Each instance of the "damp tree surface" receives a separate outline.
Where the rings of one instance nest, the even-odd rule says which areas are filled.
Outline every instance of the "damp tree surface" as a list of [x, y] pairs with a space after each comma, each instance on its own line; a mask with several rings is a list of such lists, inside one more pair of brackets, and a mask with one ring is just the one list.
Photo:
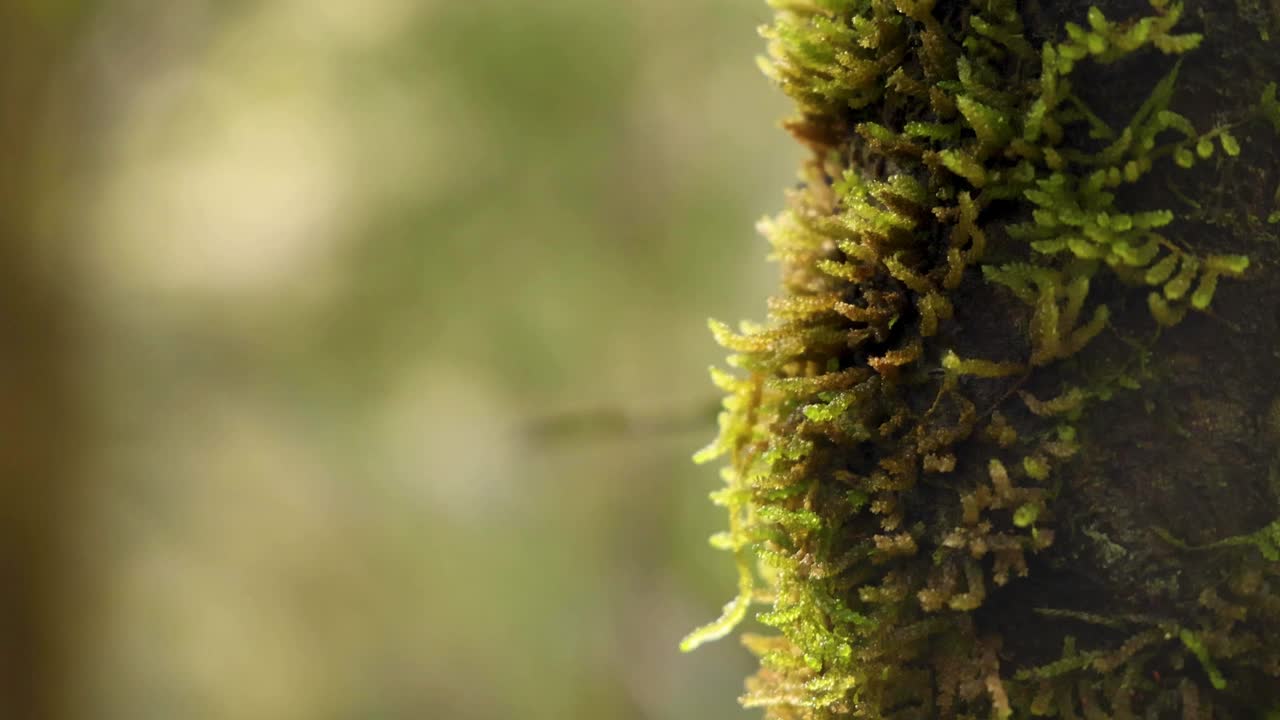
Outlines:
[[723, 462], [725, 486], [712, 497], [728, 509], [729, 527], [711, 540], [737, 558], [739, 591], [720, 619], [685, 638], [685, 650], [731, 633], [743, 619], [757, 619], [740, 638], [761, 661], [742, 701], [774, 718], [1280, 718], [1280, 79], [1280, 3], [1273, 0], [1124, 0], [775, 0], [764, 70], [797, 105], [785, 128], [812, 152], [782, 214], [760, 223], [783, 276], [764, 323], [712, 327], [731, 355], [713, 379], [727, 393], [719, 438], [697, 458]]

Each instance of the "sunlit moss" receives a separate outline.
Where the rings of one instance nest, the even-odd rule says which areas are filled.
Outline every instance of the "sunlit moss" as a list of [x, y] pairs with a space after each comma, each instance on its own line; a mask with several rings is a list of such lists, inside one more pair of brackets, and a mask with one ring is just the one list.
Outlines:
[[[1112, 128], [1072, 90], [1073, 73], [1084, 63], [1116, 64], [1138, 54], [1182, 56], [1201, 45], [1201, 35], [1175, 32], [1182, 4], [1153, 0], [1150, 16], [1113, 21], [1096, 9], [1037, 50], [1027, 38], [1014, 0], [972, 0], [964, 13], [938, 12], [933, 0], [774, 0], [778, 20], [763, 32], [770, 46], [763, 68], [798, 105], [792, 131], [816, 151], [787, 212], [761, 225], [783, 267], [783, 293], [769, 304], [770, 323], [740, 330], [713, 322], [712, 331], [747, 377], [716, 371], [717, 384], [728, 392], [718, 440], [698, 460], [727, 456], [726, 486], [715, 498], [729, 509], [730, 527], [715, 543], [737, 554], [741, 590], [719, 620], [687, 637], [684, 648], [725, 635], [756, 604], [769, 606], [758, 618], [779, 634], [745, 639], [762, 664], [742, 701], [777, 718], [894, 718], [1142, 715], [1139, 705], [1180, 707], [1192, 719], [1220, 688], [1209, 670], [1248, 664], [1226, 603], [1207, 603], [1203, 626], [1183, 627], [1136, 618], [1101, 618], [1129, 635], [1115, 646], [1079, 651], [1069, 639], [1059, 660], [1037, 668], [1002, 668], [999, 637], [977, 625], [974, 614], [1000, 589], [1031, 572], [1028, 559], [1053, 545], [1059, 472], [1080, 450], [1075, 423], [1095, 404], [1139, 383], [1131, 373], [1065, 385], [1047, 401], [1018, 388], [1085, 352], [1110, 323], [1110, 309], [1090, 294], [1104, 279], [1147, 301], [1153, 327], [1176, 325], [1190, 312], [1209, 311], [1220, 280], [1245, 276], [1247, 257], [1203, 254], [1181, 239], [1173, 209], [1121, 203], [1122, 189], [1215, 157], [1227, 162], [1248, 151], [1226, 126], [1201, 131], [1173, 108], [1181, 60], [1174, 60], [1126, 125]], [[963, 290], [979, 285], [1025, 306], [1025, 344], [1019, 357], [975, 358], [956, 347], [956, 316]], [[1000, 260], [988, 260], [989, 215], [996, 202], [1015, 207], [1022, 222], [1002, 223]], [[1147, 667], [1159, 653], [1177, 679], [1153, 689]], [[1022, 397], [1017, 425], [999, 409], [976, 400]], [[1263, 117], [1280, 124], [1273, 85], [1261, 102]], [[1245, 543], [1271, 553], [1270, 534], [1213, 546], [1224, 549]], [[1268, 656], [1251, 670], [1280, 674], [1280, 658]], [[1190, 658], [1211, 676], [1207, 686], [1190, 670]]]

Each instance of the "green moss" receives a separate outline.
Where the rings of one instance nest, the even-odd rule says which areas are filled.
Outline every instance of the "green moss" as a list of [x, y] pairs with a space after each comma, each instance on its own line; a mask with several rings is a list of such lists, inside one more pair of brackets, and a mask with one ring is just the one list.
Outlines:
[[[727, 394], [719, 438], [697, 460], [727, 457], [726, 486], [713, 497], [729, 511], [729, 528], [714, 544], [736, 553], [740, 590], [720, 619], [685, 638], [683, 649], [726, 635], [757, 604], [769, 606], [758, 618], [778, 634], [743, 639], [762, 664], [743, 701], [777, 718], [1060, 717], [1181, 706], [1190, 717], [1228, 671], [1277, 672], [1247, 665], [1227, 604], [1206, 601], [1202, 624], [1186, 628], [1123, 618], [1114, 623], [1129, 639], [1081, 652], [1069, 641], [1060, 660], [1037, 668], [1002, 667], [999, 651], [1003, 637], [975, 621], [975, 612], [1029, 571], [1029, 557], [1053, 546], [1058, 475], [1080, 448], [1074, 424], [1089, 407], [1139, 383], [1128, 373], [1095, 384], [1062, 372], [1063, 363], [1084, 353], [1110, 323], [1110, 309], [1090, 294], [1102, 282], [1118, 284], [1149, 308], [1153, 327], [1176, 325], [1191, 312], [1209, 311], [1220, 280], [1244, 275], [1248, 258], [1197, 253], [1169, 208], [1127, 206], [1124, 189], [1222, 154], [1228, 162], [1245, 151], [1226, 126], [1202, 132], [1172, 108], [1180, 69], [1176, 60], [1123, 128], [1111, 128], [1072, 91], [1073, 75], [1083, 63], [1116, 64], [1141, 54], [1181, 56], [1201, 44], [1200, 35], [1175, 32], [1182, 5], [1154, 0], [1151, 16], [1114, 21], [1096, 10], [1037, 51], [1025, 37], [1015, 1], [973, 0], [965, 13], [935, 12], [934, 0], [776, 0], [778, 20], [764, 31], [771, 55], [761, 66], [796, 103], [799, 115], [787, 125], [815, 151], [787, 213], [761, 224], [783, 266], [783, 293], [769, 303], [769, 324], [711, 328], [741, 374], [712, 373]], [[1026, 331], [1019, 357], [973, 358], [956, 346], [955, 309], [979, 287], [1025, 305]], [[998, 407], [978, 405], [991, 396], [1022, 399], [1031, 420], [1011, 426]], [[1044, 402], [1018, 388], [1052, 370], [1061, 394]], [[1000, 252], [990, 253], [993, 205], [1022, 219], [1000, 223]], [[1147, 667], [1157, 657], [1176, 681], [1153, 687]], [[1210, 677], [1208, 688], [1187, 668], [1192, 657]], [[1262, 102], [1264, 117], [1272, 118], [1274, 86]]]
[[1221, 672], [1213, 660], [1208, 649], [1203, 641], [1189, 630], [1184, 629], [1179, 632], [1180, 640], [1194, 655], [1205, 671], [1215, 689], [1221, 690], [1226, 688], [1226, 681]]
[[1280, 133], [1280, 100], [1277, 99], [1277, 83], [1271, 82], [1265, 88], [1261, 99], [1260, 108], [1263, 116], [1273, 127], [1277, 133]]
[[1256, 29], [1260, 39], [1269, 42], [1272, 38], [1272, 31], [1280, 27], [1280, 6], [1273, 2], [1268, 5], [1267, 0], [1235, 0], [1236, 9], [1240, 16]]

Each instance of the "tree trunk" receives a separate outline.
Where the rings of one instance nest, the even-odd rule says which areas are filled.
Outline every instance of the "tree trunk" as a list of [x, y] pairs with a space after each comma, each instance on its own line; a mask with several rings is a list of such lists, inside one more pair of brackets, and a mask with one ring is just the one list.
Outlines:
[[728, 456], [731, 530], [723, 543], [738, 552], [744, 590], [722, 620], [692, 635], [686, 646], [726, 633], [754, 602], [773, 606], [760, 619], [778, 632], [745, 640], [763, 661], [743, 700], [778, 718], [1034, 717], [1280, 718], [1280, 101], [1280, 1], [1079, 0], [785, 0], [772, 30], [768, 72], [799, 105], [787, 128], [815, 151], [789, 211], [765, 228], [783, 265], [784, 292], [770, 303], [771, 325], [738, 334], [716, 327], [743, 373], [721, 382], [730, 392], [715, 453]]
[[61, 131], [81, 121], [58, 90], [77, 15], [66, 3], [10, 2], [0, 7], [0, 234], [0, 508], [0, 716], [43, 720], [68, 716], [72, 638], [88, 602], [69, 581], [80, 561], [71, 546], [78, 523], [74, 508], [80, 428], [72, 371], [76, 351], [71, 330], [70, 290], [74, 287], [64, 251], [69, 245], [58, 231], [72, 215], [64, 204], [71, 190], [66, 171], [73, 136]]

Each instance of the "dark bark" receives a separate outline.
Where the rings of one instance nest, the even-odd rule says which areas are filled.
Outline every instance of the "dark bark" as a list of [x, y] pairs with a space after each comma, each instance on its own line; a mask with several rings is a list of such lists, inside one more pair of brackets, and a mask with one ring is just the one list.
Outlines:
[[[1199, 252], [1246, 254], [1253, 262], [1245, 280], [1221, 285], [1210, 313], [1193, 313], [1153, 343], [1148, 379], [1138, 391], [1121, 394], [1089, 411], [1081, 421], [1082, 459], [1066, 471], [1058, 540], [1037, 563], [1030, 585], [983, 612], [1005, 628], [1020, 615], [1027, 631], [1006, 632], [1006, 651], [1023, 663], [1053, 660], [1060, 651], [1041, 619], [1019, 611], [1038, 593], [1047, 604], [1103, 613], [1191, 614], [1202, 592], [1225, 583], [1233, 562], [1229, 554], [1181, 551], [1152, 530], [1158, 527], [1194, 546], [1257, 531], [1280, 517], [1280, 232], [1280, 226], [1264, 221], [1280, 204], [1280, 144], [1275, 129], [1262, 121], [1239, 126], [1244, 153], [1228, 161], [1206, 163], [1141, 187], [1134, 205], [1177, 208], [1180, 238]], [[1262, 37], [1280, 35], [1280, 7], [1226, 0], [1191, 2], [1182, 29], [1204, 32], [1205, 44], [1184, 60], [1174, 107], [1203, 129], [1254, 116], [1264, 84], [1280, 79], [1280, 43]], [[1090, 106], [1120, 126], [1169, 67], [1168, 59], [1155, 54], [1116, 67], [1084, 67], [1077, 87]], [[1116, 336], [1151, 337], [1151, 319], [1142, 295], [1117, 284], [1105, 296], [1117, 334], [1103, 333], [1079, 362], [1098, 367], [1122, 362], [1134, 351]], [[1128, 0], [1117, 2], [1030, 2], [1025, 11], [1029, 26], [1042, 39], [1054, 38], [1067, 20], [1082, 18], [1093, 4], [1114, 19], [1140, 15], [1148, 3]], [[977, 321], [978, 355], [1000, 354], [1011, 324]], [[985, 296], [981, 308], [995, 318], [1022, 317], [1025, 309]], [[1033, 382], [1050, 387], [1055, 379], [1050, 373]], [[1098, 631], [1076, 626], [1076, 634]]]

